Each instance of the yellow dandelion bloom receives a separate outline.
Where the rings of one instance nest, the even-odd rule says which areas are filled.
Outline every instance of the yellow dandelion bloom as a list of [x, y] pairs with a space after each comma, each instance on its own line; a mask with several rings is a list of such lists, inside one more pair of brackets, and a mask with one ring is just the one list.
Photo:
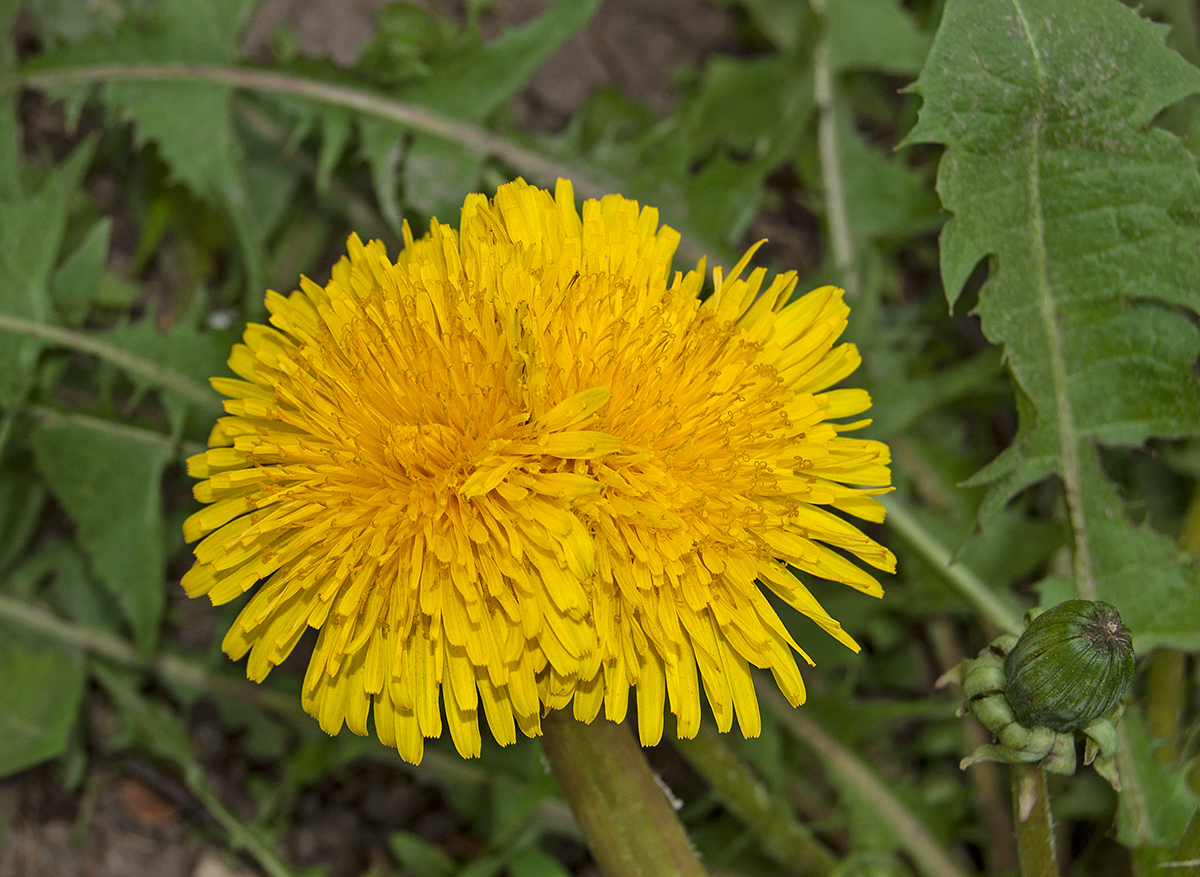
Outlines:
[[806, 657], [768, 602], [764, 587], [855, 650], [854, 641], [815, 599], [792, 569], [880, 596], [879, 582], [846, 555], [891, 572], [895, 557], [835, 512], [879, 522], [884, 511], [873, 495], [889, 490], [888, 448], [844, 435], [869, 421], [839, 422], [870, 407], [865, 390], [828, 388], [851, 373], [861, 361], [853, 345], [835, 343], [847, 324], [842, 291], [825, 286], [789, 302], [797, 277], [746, 270], [754, 248], [727, 274], [715, 268], [711, 296], [700, 301], [705, 263], [685, 275], [670, 269], [679, 234], [658, 224], [657, 211], [614, 194], [576, 209], [571, 185], [561, 180], [554, 195], [519, 180], [464, 202], [460, 232], [436, 222], [420, 241], [405, 228], [405, 247], [393, 264], [378, 241], [365, 245], [355, 236], [324, 289], [304, 277], [297, 293], [266, 295], [271, 325], [250, 325], [228, 361], [239, 378], [211, 382], [228, 399], [205, 452], [187, 461], [203, 508], [184, 524], [197, 561], [182, 581], [188, 593], [221, 604], [262, 583], [227, 634], [223, 648], [258, 681], [287, 656], [308, 626], [320, 630], [303, 687], [303, 704], [326, 731], [365, 734], [370, 711], [379, 738], [414, 763], [445, 720], [460, 754], [480, 753], [480, 709], [499, 744], [539, 733], [542, 710], [571, 707], [578, 720], [623, 719], [633, 688], [642, 743], [658, 742], [668, 706], [683, 737], [696, 734], [702, 687], [719, 727], [757, 736], [761, 724], [749, 667], [769, 668], [790, 703], [802, 703], [805, 689], [792, 653]]

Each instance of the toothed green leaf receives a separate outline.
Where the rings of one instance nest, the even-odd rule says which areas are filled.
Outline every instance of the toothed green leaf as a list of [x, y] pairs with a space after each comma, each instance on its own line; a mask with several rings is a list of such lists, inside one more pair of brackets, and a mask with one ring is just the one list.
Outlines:
[[[38, 324], [49, 322], [53, 311], [50, 289], [52, 272], [57, 260], [66, 224], [69, 199], [80, 183], [91, 159], [94, 141], [88, 141], [52, 173], [40, 190], [30, 196], [0, 203], [0, 315]], [[24, 400], [32, 384], [43, 341], [12, 329], [0, 331], [0, 408], [10, 407]]]
[[53, 652], [35, 653], [13, 647], [0, 657], [0, 738], [5, 742], [0, 748], [0, 778], [60, 755], [66, 747], [70, 730], [82, 700], [84, 677], [82, 663]]
[[1174, 850], [1191, 816], [1196, 812], [1200, 798], [1187, 784], [1187, 773], [1158, 764], [1154, 756], [1155, 747], [1137, 708], [1126, 711], [1120, 722], [1120, 749], [1116, 760], [1124, 791], [1120, 798], [1116, 819], [1117, 838], [1125, 845], [1135, 848], [1158, 848], [1164, 853]]
[[827, 4], [830, 64], [837, 70], [872, 70], [899, 75], [914, 75], [919, 71], [929, 46], [929, 37], [917, 28], [911, 16], [897, 0], [839, 0]]
[[[525, 87], [533, 73], [564, 42], [588, 23], [600, 0], [560, 0], [527, 25], [511, 29], [487, 44], [476, 44], [432, 66], [429, 78], [402, 91], [401, 98], [463, 121], [481, 125]], [[405, 160], [404, 181], [406, 197], [419, 211], [456, 224], [463, 195], [475, 187], [483, 156], [468, 146], [421, 134], [414, 136]]]
[[1162, 536], [1133, 526], [1101, 466], [1098, 445], [1134, 446], [1153, 436], [1185, 436], [1200, 433], [1200, 387], [1189, 369], [1200, 353], [1200, 335], [1189, 313], [1200, 311], [1200, 214], [1200, 183], [1192, 157], [1176, 137], [1148, 124], [1161, 109], [1200, 89], [1200, 73], [1163, 45], [1165, 31], [1114, 0], [951, 0], [915, 90], [925, 102], [911, 140], [946, 144], [937, 182], [942, 202], [954, 214], [941, 236], [941, 267], [948, 300], [953, 305], [978, 262], [987, 259], [989, 274], [976, 308], [988, 339], [1002, 346], [1021, 404], [1020, 434], [1010, 447], [972, 481], [992, 486], [980, 512], [984, 525], [1016, 492], [1052, 475], [1063, 482], [1074, 535], [1077, 584], [1081, 594], [1115, 604], [1142, 643], [1197, 644], [1200, 617], [1200, 572], [1182, 561]]
[[32, 443], [38, 467], [57, 500], [62, 504], [77, 527], [78, 539], [100, 579], [125, 616], [141, 649], [147, 652], [156, 640], [165, 600], [164, 528], [161, 504], [161, 481], [163, 470], [174, 454], [168, 446], [148, 444], [117, 432], [104, 432], [74, 424], [42, 424], [33, 432]]

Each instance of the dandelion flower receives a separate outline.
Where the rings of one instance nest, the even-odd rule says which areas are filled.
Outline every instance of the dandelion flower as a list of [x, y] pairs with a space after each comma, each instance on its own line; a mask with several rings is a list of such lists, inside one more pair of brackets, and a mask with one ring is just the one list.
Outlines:
[[848, 557], [891, 572], [895, 558], [837, 513], [879, 522], [889, 479], [887, 446], [844, 435], [869, 421], [843, 422], [870, 407], [865, 390], [829, 388], [858, 367], [855, 347], [836, 343], [849, 314], [840, 290], [825, 286], [789, 302], [797, 277], [787, 272], [765, 286], [765, 270], [746, 271], [755, 246], [726, 274], [715, 268], [711, 295], [701, 301], [705, 262], [686, 274], [670, 271], [679, 233], [658, 223], [657, 211], [616, 195], [586, 202], [580, 216], [568, 181], [552, 194], [519, 180], [463, 203], [460, 232], [436, 222], [420, 241], [405, 227], [404, 249], [393, 264], [378, 240], [365, 245], [355, 236], [324, 289], [306, 278], [292, 295], [266, 294], [271, 325], [250, 325], [228, 361], [237, 378], [213, 378], [213, 386], [229, 398], [204, 452], [187, 461], [203, 508], [184, 524], [197, 561], [182, 581], [187, 592], [223, 604], [261, 583], [227, 634], [223, 648], [258, 682], [290, 653], [307, 627], [320, 630], [303, 686], [303, 704], [325, 731], [365, 734], [370, 712], [380, 739], [414, 764], [445, 721], [460, 754], [480, 753], [480, 710], [499, 744], [539, 733], [542, 710], [571, 707], [577, 720], [623, 720], [633, 688], [642, 743], [658, 742], [668, 706], [683, 737], [697, 733], [702, 687], [719, 727], [757, 736], [761, 723], [749, 668], [768, 668], [791, 704], [805, 699], [794, 653], [808, 659], [770, 606], [770, 591], [851, 648], [858, 648], [792, 570], [882, 595], [878, 581]]

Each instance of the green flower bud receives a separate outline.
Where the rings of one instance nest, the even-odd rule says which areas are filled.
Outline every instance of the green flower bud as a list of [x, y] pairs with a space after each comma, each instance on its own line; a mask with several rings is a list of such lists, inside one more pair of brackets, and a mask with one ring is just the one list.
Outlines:
[[1073, 599], [1041, 614], [1030, 623], [1004, 661], [1005, 694], [1019, 721], [1027, 727], [1044, 726], [1060, 732], [1074, 732], [1112, 709], [1130, 686], [1134, 672], [1134, 655], [1130, 633], [1114, 607], [1106, 603]]

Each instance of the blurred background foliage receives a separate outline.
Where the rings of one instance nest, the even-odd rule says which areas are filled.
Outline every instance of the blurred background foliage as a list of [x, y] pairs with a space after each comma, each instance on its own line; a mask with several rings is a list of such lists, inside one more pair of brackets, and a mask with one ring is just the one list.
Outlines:
[[[819, 583], [813, 590], [865, 649], [847, 652], [784, 606], [779, 610], [817, 661], [801, 712], [767, 711], [760, 739], [702, 738], [650, 752], [708, 866], [721, 874], [1006, 874], [1015, 868], [1005, 772], [992, 764], [957, 770], [985, 732], [954, 717], [957, 695], [932, 683], [1031, 606], [1075, 596], [1088, 558], [1092, 592], [1116, 604], [1136, 632], [1142, 670], [1127, 714], [1121, 799], [1090, 772], [1054, 782], [1063, 870], [1080, 875], [1147, 873], [1173, 857], [1198, 800], [1187, 778], [1197, 739], [1192, 650], [1200, 646], [1200, 574], [1171, 544], [1200, 547], [1186, 513], [1200, 465], [1196, 356], [1197, 148], [1200, 22], [1191, 0], [1150, 0], [1136, 14], [1112, 0], [1029, 0], [1008, 6], [1062, 25], [1062, 40], [1032, 92], [1011, 10], [958, 0], [727, 0], [648, 4], [634, 24], [695, 41], [692, 18], [717, 22], [703, 52], [670, 70], [669, 98], [599, 80], [571, 99], [569, 69], [583, 37], [608, 41], [617, 68], [651, 64], [599, 0], [545, 2], [380, 3], [369, 40], [348, 58], [312, 51], [296, 24], [251, 0], [0, 0], [0, 382], [0, 779], [0, 873], [194, 873], [199, 866], [269, 873], [561, 876], [594, 868], [533, 740], [464, 763], [442, 739], [415, 769], [370, 739], [325, 736], [297, 707], [306, 644], [261, 687], [221, 656], [218, 638], [240, 606], [189, 605], [176, 583], [190, 561], [179, 526], [194, 506], [180, 460], [203, 446], [220, 405], [209, 385], [247, 321], [264, 319], [264, 289], [293, 290], [301, 273], [323, 283], [351, 231], [398, 248], [401, 223], [455, 222], [463, 197], [520, 175], [543, 186], [567, 175], [584, 198], [615, 190], [654, 206], [684, 237], [678, 263], [730, 264], [755, 239], [772, 268], [799, 270], [802, 287], [845, 285], [864, 365], [853, 380], [873, 393], [873, 435], [892, 444], [897, 488], [881, 536], [901, 557], [883, 602]], [[567, 94], [561, 106], [530, 99], [530, 80], [556, 56]], [[1066, 155], [1079, 173], [1022, 201], [1022, 179]], [[1040, 275], [1020, 273], [1035, 219], [1049, 244]], [[127, 833], [150, 839], [153, 852], [113, 859]], [[1055, 308], [1063, 334], [1047, 342], [1038, 302]], [[1061, 139], [1030, 140], [1030, 118]]]

